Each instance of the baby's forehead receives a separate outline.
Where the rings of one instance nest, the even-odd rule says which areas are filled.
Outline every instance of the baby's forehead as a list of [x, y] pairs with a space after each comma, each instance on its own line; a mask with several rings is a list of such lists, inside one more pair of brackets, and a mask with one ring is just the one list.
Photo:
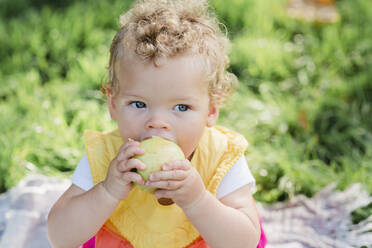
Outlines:
[[183, 56], [179, 56], [171, 58], [165, 58], [158, 64], [156, 64], [152, 61], [145, 61], [137, 59], [133, 60], [124, 59], [118, 60], [115, 66], [115, 72], [118, 85], [120, 92], [133, 88], [142, 87], [152, 87], [160, 85], [167, 85], [171, 88], [178, 86], [181, 92], [191, 88], [200, 90], [204, 92], [208, 93], [209, 89], [207, 80], [204, 70], [204, 62], [202, 57], [193, 55], [187, 55]]
[[129, 54], [118, 57], [114, 69], [118, 73], [130, 70], [134, 72], [140, 68], [139, 74], [144, 70], [154, 70], [166, 67], [171, 68], [175, 70], [188, 69], [190, 74], [191, 73], [205, 74], [205, 70], [208, 66], [205, 56], [199, 54], [195, 54], [189, 53], [170, 57], [146, 58], [142, 58], [137, 55]]

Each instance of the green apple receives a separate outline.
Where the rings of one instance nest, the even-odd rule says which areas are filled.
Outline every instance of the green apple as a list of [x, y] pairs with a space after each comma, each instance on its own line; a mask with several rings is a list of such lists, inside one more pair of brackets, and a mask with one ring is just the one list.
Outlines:
[[[181, 160], [185, 159], [184, 153], [179, 146], [175, 143], [157, 136], [153, 136], [152, 138], [144, 140], [145, 141], [140, 142], [140, 146], [146, 151], [143, 155], [135, 156], [134, 158], [138, 159], [146, 165], [146, 169], [143, 171], [138, 170], [137, 172], [141, 175], [144, 181], [148, 180], [150, 174], [161, 170], [161, 167], [164, 163], [177, 160]], [[145, 191], [152, 193], [154, 193], [156, 189], [154, 188], [148, 188], [144, 186], [136, 184], [136, 186]]]

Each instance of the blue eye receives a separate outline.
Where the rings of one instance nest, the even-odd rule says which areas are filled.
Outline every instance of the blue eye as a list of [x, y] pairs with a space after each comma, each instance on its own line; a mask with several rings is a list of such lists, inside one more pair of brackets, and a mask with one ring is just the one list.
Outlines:
[[189, 107], [185, 105], [181, 104], [175, 106], [175, 110], [178, 111], [184, 112], [190, 109], [189, 108]]
[[134, 101], [130, 103], [131, 106], [137, 108], [145, 108], [146, 106], [146, 104], [140, 101]]

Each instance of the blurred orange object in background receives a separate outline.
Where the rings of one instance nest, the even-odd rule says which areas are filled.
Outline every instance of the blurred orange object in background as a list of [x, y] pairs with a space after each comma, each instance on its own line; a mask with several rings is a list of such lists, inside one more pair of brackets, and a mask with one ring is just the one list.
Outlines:
[[309, 21], [323, 23], [332, 23], [337, 22], [340, 18], [334, 0], [290, 0], [287, 6], [287, 11], [290, 16], [294, 18]]

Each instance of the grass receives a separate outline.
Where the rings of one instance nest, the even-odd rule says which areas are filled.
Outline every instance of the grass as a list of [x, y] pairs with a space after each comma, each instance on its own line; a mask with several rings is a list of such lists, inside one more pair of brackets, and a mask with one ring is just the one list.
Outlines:
[[[326, 25], [303, 22], [291, 19], [285, 13], [286, 0], [233, 0], [229, 1], [215, 0], [211, 2], [228, 30], [232, 45], [230, 69], [240, 78], [240, 88], [222, 110], [219, 123], [235, 129], [245, 135], [250, 144], [246, 154], [251, 169], [257, 181], [257, 200], [267, 202], [283, 201], [297, 194], [311, 196], [328, 184], [337, 181], [340, 189], [348, 187], [351, 183], [360, 182], [372, 194], [372, 87], [372, 25], [372, 4], [369, 0], [337, 1], [341, 19], [338, 23]], [[109, 120], [105, 102], [99, 91], [99, 86], [106, 78], [105, 67], [108, 61], [108, 48], [116, 29], [119, 15], [131, 5], [128, 1], [71, 1], [60, 2], [41, 0], [0, 1], [0, 32], [7, 35], [0, 36], [0, 125], [3, 129], [0, 135], [0, 193], [15, 185], [25, 174], [35, 171], [52, 175], [69, 176], [84, 152], [82, 134], [84, 129], [109, 130], [114, 128], [114, 123]], [[364, 217], [371, 207], [361, 210]]]

